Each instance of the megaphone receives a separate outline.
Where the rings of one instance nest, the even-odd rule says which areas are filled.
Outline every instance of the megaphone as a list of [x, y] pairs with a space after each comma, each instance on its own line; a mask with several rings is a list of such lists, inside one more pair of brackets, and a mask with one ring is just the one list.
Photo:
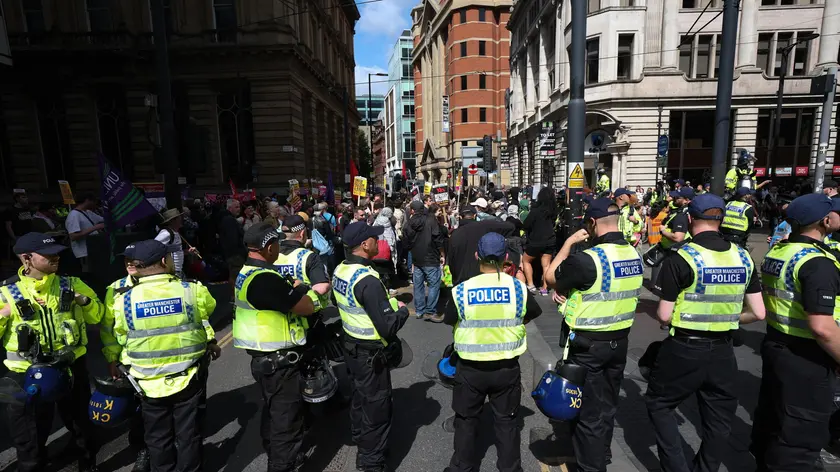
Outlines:
[[539, 410], [550, 419], [556, 421], [571, 421], [579, 417], [582, 400], [583, 388], [587, 371], [586, 367], [568, 363], [561, 363], [553, 370], [546, 371], [537, 386], [531, 394]]

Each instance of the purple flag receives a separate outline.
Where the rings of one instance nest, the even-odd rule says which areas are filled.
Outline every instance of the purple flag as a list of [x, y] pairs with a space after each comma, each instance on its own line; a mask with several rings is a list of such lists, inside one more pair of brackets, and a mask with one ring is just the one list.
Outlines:
[[330, 203], [334, 201], [334, 189], [332, 181], [332, 174], [330, 170], [328, 173], [327, 189], [325, 197], [325, 201]]
[[149, 216], [157, 214], [156, 210], [137, 188], [129, 181], [123, 178], [119, 170], [111, 166], [104, 154], [99, 153], [99, 169], [102, 182], [101, 195], [102, 204], [105, 211], [105, 219], [109, 232], [140, 220]]

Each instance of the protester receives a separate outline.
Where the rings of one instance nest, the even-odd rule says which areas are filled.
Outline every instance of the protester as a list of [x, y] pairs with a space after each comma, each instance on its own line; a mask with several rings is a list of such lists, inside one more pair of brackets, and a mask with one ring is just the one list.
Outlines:
[[98, 232], [104, 229], [104, 219], [93, 211], [98, 205], [98, 199], [90, 193], [79, 197], [77, 206], [69, 213], [65, 223], [71, 242], [71, 248], [82, 269], [82, 273], [89, 273], [91, 269], [88, 257], [88, 249], [87, 240], [88, 236], [98, 234]]
[[3, 218], [6, 234], [9, 238], [10, 246], [14, 244], [19, 237], [32, 231], [32, 222], [33, 214], [29, 206], [28, 196], [24, 193], [15, 193], [13, 197], [13, 206], [7, 209], [4, 213]]
[[[527, 217], [523, 222], [527, 240], [525, 250], [525, 254], [522, 261], [523, 268], [527, 282], [528, 290], [535, 295], [538, 291], [535, 286], [534, 263], [542, 267], [543, 274], [550, 264], [556, 247], [556, 237], [553, 226], [557, 216], [557, 203], [553, 192], [550, 188], [544, 187], [539, 192], [535, 203], [529, 212]], [[542, 296], [548, 296], [548, 290], [544, 274], [539, 292]]]
[[[421, 201], [412, 201], [410, 207], [412, 215], [403, 231], [403, 238], [412, 254], [415, 313], [416, 317], [436, 322], [442, 322], [443, 316], [437, 313], [437, 304], [439, 296], [441, 277], [441, 266], [444, 261], [444, 237], [434, 217], [430, 217], [426, 208]], [[425, 287], [428, 283], [428, 294]]]

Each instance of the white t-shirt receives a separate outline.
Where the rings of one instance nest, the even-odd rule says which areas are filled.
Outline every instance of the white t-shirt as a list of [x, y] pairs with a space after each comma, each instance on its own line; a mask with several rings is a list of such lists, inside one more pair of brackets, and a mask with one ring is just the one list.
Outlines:
[[[66, 219], [65, 226], [69, 234], [78, 232], [104, 222], [102, 217], [91, 211], [87, 210], [83, 212], [74, 208], [68, 215]], [[74, 254], [78, 258], [87, 257], [88, 253], [86, 242], [86, 237], [80, 239], [71, 241], [71, 248]], [[88, 235], [98, 234], [97, 230]]]
[[167, 249], [173, 256], [174, 267], [177, 274], [181, 274], [183, 270], [184, 258], [184, 253], [180, 234], [176, 231], [161, 229], [155, 239], [167, 246]]

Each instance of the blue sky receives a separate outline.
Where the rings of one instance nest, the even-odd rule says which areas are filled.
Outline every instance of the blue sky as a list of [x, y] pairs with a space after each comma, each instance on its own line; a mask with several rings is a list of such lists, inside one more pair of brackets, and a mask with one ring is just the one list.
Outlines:
[[[356, 33], [354, 38], [356, 67], [355, 71], [356, 95], [367, 94], [367, 87], [368, 73], [387, 72], [387, 63], [392, 49], [402, 31], [411, 27], [410, 11], [421, 0], [356, 0], [361, 14], [361, 18], [356, 25]], [[384, 94], [388, 90], [389, 86], [384, 77], [371, 77], [372, 82], [378, 80], [383, 82], [372, 84], [372, 92]]]

